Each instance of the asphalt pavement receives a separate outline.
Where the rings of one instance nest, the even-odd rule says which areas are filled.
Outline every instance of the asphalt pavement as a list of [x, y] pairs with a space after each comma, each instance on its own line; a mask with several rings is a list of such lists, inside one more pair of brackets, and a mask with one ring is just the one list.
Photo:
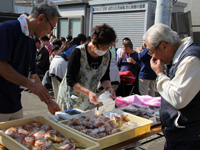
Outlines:
[[[29, 93], [24, 91], [22, 93], [22, 102], [24, 114], [24, 117], [29, 117], [40, 116], [44, 116], [44, 117], [48, 116], [48, 110], [45, 103], [41, 102], [39, 98], [35, 95], [33, 93]], [[154, 135], [147, 138], [141, 140], [137, 142], [142, 145], [137, 146], [137, 150], [163, 150], [164, 145], [165, 141], [165, 138], [163, 137], [159, 138], [155, 140], [151, 140], [160, 136], [158, 135]], [[53, 95], [53, 92], [50, 92], [51, 95]], [[160, 134], [162, 135], [162, 131]], [[141, 144], [144, 143], [146, 144]], [[151, 142], [148, 142], [149, 141]]]
[[48, 114], [48, 110], [45, 103], [40, 101], [39, 97], [32, 93], [30, 93], [23, 91], [22, 94], [22, 103], [24, 115], [24, 117], [29, 117], [38, 116], [38, 115], [46, 117]]

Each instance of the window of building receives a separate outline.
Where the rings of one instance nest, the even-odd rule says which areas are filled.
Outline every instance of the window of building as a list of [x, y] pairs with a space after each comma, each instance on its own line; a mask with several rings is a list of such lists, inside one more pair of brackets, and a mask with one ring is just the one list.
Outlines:
[[59, 19], [59, 33], [58, 31], [59, 36], [57, 37], [67, 37], [68, 33], [69, 35], [68, 28], [68, 18], [62, 18], [64, 19]]
[[82, 21], [82, 17], [71, 17], [67, 18], [59, 18], [58, 23], [58, 28], [57, 37], [67, 37], [67, 35], [72, 35], [70, 36], [75, 37], [79, 34], [82, 33], [82, 28], [83, 26]]
[[70, 36], [71, 34], [73, 38], [74, 37], [81, 33], [81, 20], [79, 19], [71, 19], [69, 20], [70, 24], [69, 22], [70, 26], [69, 25]]

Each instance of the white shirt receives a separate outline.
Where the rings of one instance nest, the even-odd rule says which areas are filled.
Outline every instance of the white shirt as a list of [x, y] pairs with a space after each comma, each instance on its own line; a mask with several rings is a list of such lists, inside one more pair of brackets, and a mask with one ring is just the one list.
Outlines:
[[122, 48], [118, 48], [117, 51], [117, 60], [120, 58], [121, 54], [123, 51], [123, 49]]
[[68, 62], [69, 61], [67, 61], [63, 58], [61, 56], [55, 55], [55, 56], [50, 65], [49, 71], [50, 77], [52, 73], [53, 74], [57, 76], [61, 79], [63, 79], [64, 76], [67, 68]]
[[[189, 104], [192, 99], [196, 96], [200, 89], [200, 60], [198, 57], [194, 56], [188, 56], [182, 60], [179, 65], [176, 71], [174, 78], [171, 81], [170, 78], [165, 75], [161, 75], [158, 79], [157, 86], [158, 91], [163, 98], [176, 108], [179, 109], [183, 108]], [[184, 41], [180, 46], [175, 54], [175, 55], [172, 62], [173, 64], [177, 62], [179, 58], [182, 53], [188, 46], [192, 44], [192, 37], [191, 39], [190, 37], [183, 40]]]
[[114, 47], [109, 51], [111, 51], [112, 57], [110, 65], [110, 80], [111, 82], [116, 81], [120, 82], [119, 71], [119, 70], [116, 64], [116, 59], [117, 61], [116, 56], [117, 56], [115, 48]]

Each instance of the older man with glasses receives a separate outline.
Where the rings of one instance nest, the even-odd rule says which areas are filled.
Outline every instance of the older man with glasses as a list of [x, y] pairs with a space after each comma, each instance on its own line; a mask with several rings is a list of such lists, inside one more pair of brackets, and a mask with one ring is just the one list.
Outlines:
[[[0, 121], [5, 121], [19, 118], [23, 117], [23, 112], [21, 102], [21, 93], [24, 87], [29, 89], [33, 93], [37, 95], [41, 100], [41, 101], [45, 102], [49, 110], [53, 114], [61, 109], [59, 107], [52, 99], [47, 89], [42, 85], [40, 80], [37, 74], [36, 57], [36, 46], [34, 41], [32, 37], [40, 38], [48, 33], [50, 33], [56, 25], [57, 21], [60, 16], [59, 12], [54, 4], [50, 2], [45, 2], [34, 6], [28, 18], [24, 13], [17, 19], [19, 20], [6, 21], [0, 24], [0, 38], [3, 40], [0, 40], [0, 78], [0, 116]], [[35, 82], [33, 82], [27, 78], [31, 78], [35, 80]]]
[[[177, 33], [167, 26], [160, 23], [156, 24], [149, 29], [143, 37], [147, 46], [147, 48], [150, 52], [152, 56], [150, 63], [152, 68], [157, 75], [157, 87], [158, 91], [162, 97], [161, 104], [160, 113], [160, 117], [162, 125], [162, 129], [164, 134], [166, 138], [165, 150], [191, 150], [189, 149], [195, 150], [199, 149], [200, 145], [200, 103], [200, 82], [199, 78], [200, 74], [200, 46], [194, 43], [191, 37], [186, 38], [180, 41]], [[164, 73], [163, 63], [167, 65], [167, 74]]]

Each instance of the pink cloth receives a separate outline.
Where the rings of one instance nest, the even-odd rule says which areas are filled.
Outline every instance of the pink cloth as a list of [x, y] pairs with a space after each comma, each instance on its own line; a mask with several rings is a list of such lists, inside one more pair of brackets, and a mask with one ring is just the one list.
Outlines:
[[124, 107], [134, 103], [137, 104], [146, 105], [144, 106], [160, 107], [161, 101], [161, 97], [152, 97], [148, 95], [145, 95], [141, 96], [136, 94], [134, 95], [133, 95], [125, 97], [120, 97], [122, 96], [116, 97], [115, 102], [115, 103], [117, 106], [118, 107]]

